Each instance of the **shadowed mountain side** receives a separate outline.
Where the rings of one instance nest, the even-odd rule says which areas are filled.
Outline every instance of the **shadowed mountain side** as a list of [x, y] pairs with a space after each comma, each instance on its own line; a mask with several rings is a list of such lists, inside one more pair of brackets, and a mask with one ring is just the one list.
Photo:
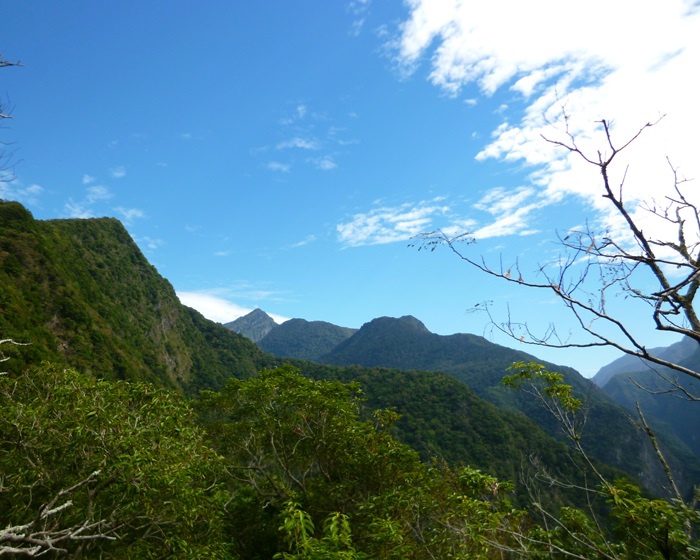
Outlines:
[[[700, 403], [690, 398], [696, 399], [700, 397], [700, 382], [658, 366], [657, 367], [615, 374], [602, 389], [612, 400], [636, 414], [637, 402], [651, 426], [660, 433], [676, 435], [696, 456], [700, 456], [700, 435], [697, 428], [700, 423]], [[680, 364], [699, 371], [700, 363], [700, 352], [697, 352], [687, 359], [680, 361]], [[664, 378], [674, 380], [684, 391], [672, 391], [671, 385]]]
[[[638, 357], [628, 355], [624, 355], [601, 368], [591, 379], [596, 384], [602, 388], [615, 376], [619, 374], [642, 371], [655, 366]], [[678, 363], [689, 358], [698, 350], [698, 343], [689, 338], [685, 338], [667, 347], [660, 347], [649, 350], [650, 354], [654, 356], [671, 362]]]
[[[365, 324], [351, 337], [321, 358], [322, 362], [336, 365], [397, 368], [404, 370], [416, 369], [446, 373], [465, 383], [478, 395], [504, 410], [519, 411], [527, 415], [552, 436], [561, 437], [561, 429], [554, 420], [530, 395], [504, 388], [500, 382], [510, 366], [517, 361], [541, 361], [529, 354], [491, 343], [482, 337], [468, 334], [440, 335], [429, 332], [421, 322], [412, 317], [393, 318], [382, 317]], [[617, 405], [595, 385], [570, 368], [546, 364], [551, 370], [563, 373], [566, 382], [572, 385], [575, 394], [586, 403], [588, 419], [583, 434], [583, 442], [592, 455], [635, 476], [646, 473], [644, 483], [651, 488], [660, 488], [666, 484], [665, 475], [654, 455], [647, 437], [633, 425], [627, 413]], [[691, 452], [669, 433], [662, 438], [670, 461], [685, 489], [689, 490], [700, 478], [700, 468]]]
[[258, 346], [263, 350], [277, 356], [316, 361], [355, 333], [356, 329], [341, 327], [322, 321], [307, 321], [303, 319], [292, 319], [271, 330], [264, 338], [258, 342]]

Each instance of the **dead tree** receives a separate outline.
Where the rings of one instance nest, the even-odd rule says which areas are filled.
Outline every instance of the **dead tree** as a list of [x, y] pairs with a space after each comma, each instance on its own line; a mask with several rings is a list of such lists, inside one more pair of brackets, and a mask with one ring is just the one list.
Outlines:
[[[496, 320], [489, 304], [480, 306], [488, 315], [492, 327], [525, 344], [557, 348], [588, 347], [612, 347], [653, 364], [666, 367], [695, 380], [700, 380], [700, 372], [651, 354], [628, 323], [627, 319], [609, 304], [613, 295], [621, 295], [646, 306], [654, 329], [690, 337], [700, 344], [700, 320], [694, 306], [700, 283], [700, 220], [698, 209], [686, 194], [687, 181], [669, 161], [671, 188], [662, 200], [642, 202], [639, 208], [668, 231], [670, 225], [675, 233], [668, 238], [662, 238], [644, 230], [634, 212], [636, 208], [625, 196], [626, 168], [616, 184], [610, 171], [621, 153], [658, 122], [645, 124], [625, 142], [619, 145], [614, 141], [609, 122], [599, 121], [606, 147], [594, 154], [584, 153], [567, 127], [563, 132], [563, 139], [543, 139], [581, 158], [598, 169], [601, 178], [602, 196], [609, 201], [624, 226], [622, 235], [619, 228], [597, 231], [589, 226], [557, 236], [563, 252], [556, 266], [538, 264], [534, 273], [528, 276], [518, 259], [508, 265], [493, 266], [482, 257], [472, 255], [465, 247], [476, 241], [467, 233], [452, 237], [439, 230], [421, 234], [413, 244], [420, 250], [432, 250], [445, 245], [461, 259], [488, 275], [532, 289], [553, 293], [569, 310], [583, 337], [562, 336], [553, 323], [538, 333], [526, 322], [512, 319], [509, 312], [505, 320]], [[666, 377], [675, 389], [683, 391], [679, 381]], [[648, 289], [650, 278], [654, 288]]]

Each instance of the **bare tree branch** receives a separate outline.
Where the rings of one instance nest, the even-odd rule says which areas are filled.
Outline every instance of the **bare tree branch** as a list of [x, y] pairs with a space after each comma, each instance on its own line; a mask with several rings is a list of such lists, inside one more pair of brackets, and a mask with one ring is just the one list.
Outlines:
[[99, 475], [101, 471], [96, 471], [69, 488], [60, 491], [46, 504], [39, 511], [32, 521], [26, 524], [10, 526], [4, 529], [0, 529], [0, 555], [17, 555], [29, 557], [37, 557], [51, 552], [65, 554], [69, 551], [64, 547], [69, 541], [103, 540], [116, 540], [113, 527], [105, 520], [92, 521], [88, 519], [79, 524], [72, 525], [68, 527], [61, 527], [60, 514], [72, 506], [72, 502], [68, 497], [81, 487], [92, 483]]
[[[700, 218], [697, 207], [683, 194], [686, 181], [667, 159], [673, 179], [671, 194], [659, 201], [645, 201], [639, 207], [661, 223], [672, 225], [677, 233], [669, 239], [660, 239], [644, 231], [633, 213], [634, 208], [623, 198], [627, 171], [623, 172], [619, 184], [614, 184], [610, 172], [611, 166], [619, 154], [660, 121], [646, 123], [621, 145], [614, 142], [608, 120], [600, 120], [606, 148], [593, 154], [584, 153], [569, 130], [567, 115], [564, 114], [564, 140], [543, 137], [549, 143], [562, 148], [599, 169], [602, 185], [602, 196], [610, 201], [625, 226], [630, 238], [610, 229], [598, 233], [587, 225], [582, 230], [570, 232], [558, 240], [564, 252], [554, 270], [550, 264], [539, 265], [533, 278], [526, 277], [518, 260], [510, 267], [489, 265], [484, 258], [470, 257], [463, 247], [476, 241], [467, 234], [451, 237], [439, 230], [422, 234], [411, 244], [421, 250], [432, 250], [445, 245], [464, 261], [490, 276], [555, 295], [569, 311], [583, 338], [560, 333], [552, 323], [542, 334], [535, 333], [526, 322], [513, 322], [508, 309], [505, 321], [495, 321], [489, 305], [481, 305], [478, 309], [487, 312], [491, 327], [522, 343], [557, 348], [611, 347], [698, 380], [700, 373], [678, 363], [652, 355], [631, 328], [627, 315], [613, 310], [608, 301], [619, 295], [648, 306], [651, 323], [656, 330], [687, 336], [700, 343], [700, 319], [694, 308], [694, 301], [700, 287]], [[647, 281], [651, 278], [658, 287], [649, 289]]]

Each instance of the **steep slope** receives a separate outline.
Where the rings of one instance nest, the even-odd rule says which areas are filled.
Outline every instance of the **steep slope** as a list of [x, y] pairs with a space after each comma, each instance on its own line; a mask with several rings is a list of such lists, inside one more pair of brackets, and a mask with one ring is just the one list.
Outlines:
[[[603, 367], [593, 376], [592, 381], [602, 389], [615, 375], [646, 370], [652, 364], [647, 364], [645, 360], [629, 355], [624, 355]], [[697, 349], [697, 343], [689, 338], [685, 338], [667, 347], [660, 347], [649, 350], [652, 355], [672, 362], [677, 363], [690, 357]]]
[[[604, 387], [604, 392], [616, 403], [636, 413], [638, 403], [650, 424], [659, 432], [676, 436], [680, 445], [687, 446], [696, 456], [700, 458], [700, 436], [697, 431], [697, 427], [700, 423], [700, 404], [695, 399], [700, 398], [700, 382], [665, 368], [637, 363], [637, 370], [621, 371], [612, 377]], [[692, 355], [677, 362], [696, 371], [700, 371], [700, 351], [696, 350]], [[683, 390], [673, 391], [669, 380], [678, 384]]]
[[[637, 402], [650, 425], [679, 448], [686, 448], [700, 458], [700, 438], [697, 433], [696, 427], [700, 421], [700, 406], [693, 400], [700, 396], [700, 384], [685, 376], [638, 358], [625, 355], [600, 369], [593, 379], [613, 401], [637, 415]], [[659, 357], [700, 372], [700, 350], [697, 343], [689, 338], [685, 338], [667, 347], [655, 348], [649, 351]], [[683, 390], [675, 391], [669, 381], [677, 382]]]
[[267, 334], [278, 326], [274, 320], [261, 309], [257, 308], [248, 314], [228, 323], [225, 323], [223, 326], [230, 329], [256, 343], [263, 339]]
[[[358, 332], [321, 358], [322, 362], [339, 365], [354, 365], [435, 371], [447, 373], [468, 385], [477, 394], [503, 409], [523, 412], [552, 436], [560, 436], [560, 428], [547, 412], [529, 395], [514, 392], [503, 387], [501, 381], [509, 366], [516, 361], [539, 361], [531, 355], [493, 344], [479, 336], [464, 334], [442, 336], [429, 332], [421, 322], [412, 317], [393, 318], [382, 317], [365, 324]], [[583, 440], [592, 455], [605, 462], [636, 476], [647, 472], [645, 483], [652, 488], [665, 485], [664, 473], [655, 459], [645, 436], [632, 425], [626, 412], [619, 407], [598, 388], [572, 369], [546, 364], [552, 369], [565, 375], [566, 382], [573, 386], [575, 394], [587, 403], [588, 417]], [[686, 488], [700, 479], [700, 470], [695, 459], [690, 452], [671, 443], [667, 448], [670, 460]]]
[[339, 344], [350, 337], [357, 330], [344, 327], [340, 327], [327, 322], [319, 321], [307, 321], [303, 319], [292, 319], [271, 330], [257, 345], [263, 350], [276, 356], [302, 359], [315, 361], [329, 352]]
[[205, 320], [199, 313], [182, 305], [171, 286], [147, 261], [120, 222], [114, 219], [60, 220], [38, 221], [17, 202], [0, 202], [0, 332], [3, 337], [32, 344], [14, 349], [14, 358], [7, 367], [19, 369], [28, 364], [49, 360], [70, 365], [86, 373], [109, 379], [145, 380], [190, 393], [204, 387], [219, 387], [228, 376], [250, 376], [265, 357], [253, 343], [225, 328]]

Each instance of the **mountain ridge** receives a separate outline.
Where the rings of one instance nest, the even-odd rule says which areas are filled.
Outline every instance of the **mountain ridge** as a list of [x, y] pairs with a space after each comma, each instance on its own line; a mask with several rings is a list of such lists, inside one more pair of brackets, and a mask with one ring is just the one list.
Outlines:
[[[405, 316], [400, 318], [380, 317], [367, 322], [351, 336], [341, 342], [326, 354], [317, 358], [303, 356], [307, 359], [338, 366], [385, 367], [407, 371], [420, 370], [446, 373], [464, 383], [478, 395], [503, 410], [522, 413], [532, 419], [551, 436], [559, 435], [560, 426], [529, 395], [513, 392], [500, 384], [512, 362], [542, 362], [535, 357], [524, 352], [497, 345], [477, 335], [463, 333], [440, 335], [431, 332], [415, 317]], [[626, 469], [631, 473], [653, 467], [656, 484], [664, 484], [664, 474], [661, 468], [649, 459], [654, 454], [647, 439], [630, 424], [627, 414], [603, 391], [570, 367], [545, 364], [550, 370], [564, 373], [566, 382], [574, 386], [574, 394], [583, 399], [591, 409], [583, 440], [595, 456], [609, 464]], [[687, 470], [687, 463], [696, 463], [696, 457], [685, 443], [667, 429], [661, 438], [677, 470]], [[686, 486], [700, 475], [700, 470], [691, 467]], [[631, 463], [638, 465], [630, 468]]]
[[[38, 221], [18, 203], [0, 202], [0, 332], [4, 338], [33, 342], [28, 346], [7, 349], [12, 358], [5, 367], [12, 372], [45, 361], [73, 367], [85, 374], [108, 380], [145, 381], [195, 397], [201, 389], [220, 389], [229, 377], [246, 378], [256, 375], [258, 371], [291, 361], [269, 355], [248, 339], [180, 304], [172, 286], [147, 260], [118, 220], [107, 218]], [[510, 402], [498, 383], [504, 372], [504, 349], [474, 335], [439, 336], [429, 332], [415, 317], [405, 316], [399, 319], [379, 318], [370, 327], [386, 335], [381, 345], [405, 348], [395, 352], [396, 364], [426, 346], [435, 349], [435, 342], [454, 345], [468, 341], [477, 352], [471, 362], [457, 364], [470, 372], [450, 370], [450, 358], [439, 352], [421, 363], [409, 364], [412, 374], [386, 367], [332, 366], [293, 359], [304, 374], [326, 379], [334, 376], [345, 381], [364, 380], [368, 401], [383, 406], [405, 405], [404, 434], [426, 453], [441, 453], [440, 448], [455, 461], [466, 460], [480, 468], [497, 468], [508, 476], [518, 475], [512, 464], [531, 446], [532, 453], [547, 455], [547, 449], [562, 446], [528, 419], [516, 420], [517, 406], [501, 411], [491, 405], [464, 406], [474, 399], [468, 384], [458, 382], [459, 376], [487, 377], [490, 384], [479, 389], [494, 403], [493, 393]], [[631, 444], [612, 446], [624, 455], [609, 461], [614, 466], [624, 460], [627, 473], [645, 472], [648, 465], [639, 461], [638, 442], [619, 424], [607, 426]], [[366, 325], [341, 342], [348, 352], [367, 334]], [[462, 395], [454, 403], [441, 402], [441, 395]], [[398, 325], [404, 342], [389, 328]], [[418, 372], [432, 363], [439, 365], [430, 371]], [[516, 404], [527, 401], [523, 395], [516, 395]], [[510, 446], [520, 439], [520, 451]], [[517, 429], [527, 430], [527, 435], [517, 435]], [[494, 447], [488, 451], [478, 452], [484, 446]], [[646, 483], [659, 478], [652, 473]], [[501, 426], [491, 434], [489, 426]]]

